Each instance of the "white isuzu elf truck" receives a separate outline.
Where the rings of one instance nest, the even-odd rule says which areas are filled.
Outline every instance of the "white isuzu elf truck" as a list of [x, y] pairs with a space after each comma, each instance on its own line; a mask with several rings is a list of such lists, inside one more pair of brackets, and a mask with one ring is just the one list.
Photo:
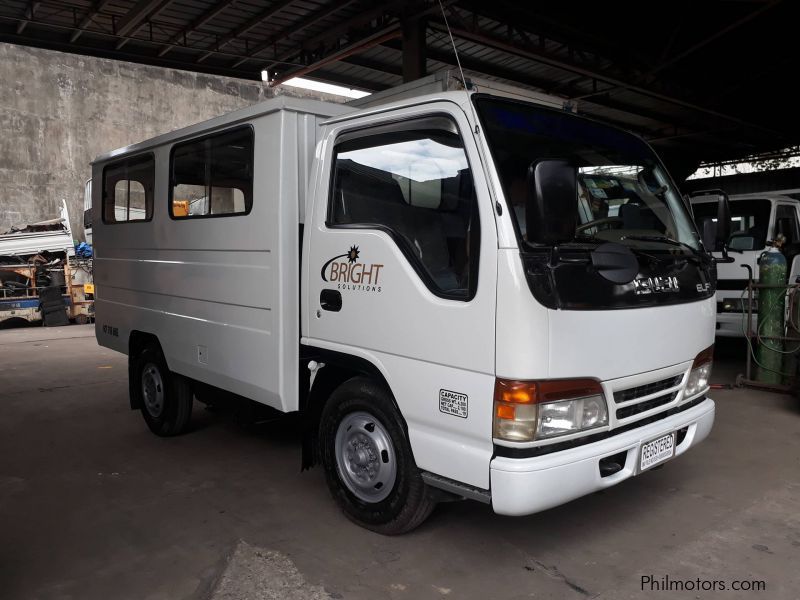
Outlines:
[[466, 90], [447, 73], [361, 100], [360, 107], [281, 97], [100, 156], [93, 164], [93, 188], [97, 340], [129, 357], [130, 401], [156, 435], [169, 436], [186, 430], [194, 397], [207, 402], [223, 391], [287, 412], [301, 411], [306, 425], [303, 466], [322, 463], [333, 496], [350, 520], [380, 533], [402, 533], [422, 523], [438, 500], [463, 497], [489, 503], [497, 514], [532, 514], [619, 483], [686, 452], [708, 435], [714, 421], [715, 403], [708, 397], [715, 315], [715, 262], [704, 248], [685, 202], [654, 152], [636, 135], [567, 112], [556, 100], [482, 86]]
[[[800, 202], [787, 194], [797, 193], [797, 189], [783, 192], [768, 192], [732, 195], [729, 199], [732, 226], [727, 248], [731, 261], [718, 267], [717, 280], [717, 314], [716, 335], [724, 337], [744, 337], [747, 329], [748, 307], [747, 290], [750, 274], [757, 283], [759, 277], [759, 259], [770, 243], [782, 234], [785, 240], [782, 250], [786, 258], [789, 269], [788, 283], [794, 283], [800, 275], [800, 258], [798, 254], [800, 239]], [[702, 232], [708, 222], [717, 220], [717, 196], [699, 191], [691, 199], [692, 208], [697, 227]], [[756, 298], [754, 302], [751, 327], [755, 331], [758, 325], [758, 307]], [[707, 248], [713, 251], [712, 243], [707, 243]], [[715, 256], [722, 255], [714, 251]]]

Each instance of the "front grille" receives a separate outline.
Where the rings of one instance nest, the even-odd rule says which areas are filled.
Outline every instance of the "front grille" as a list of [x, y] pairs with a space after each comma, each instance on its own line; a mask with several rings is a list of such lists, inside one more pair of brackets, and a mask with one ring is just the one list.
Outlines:
[[617, 419], [620, 420], [645, 412], [652, 409], [672, 402], [676, 397], [678, 393], [677, 391], [671, 393], [656, 397], [643, 402], [638, 403], [618, 409], [616, 412]]
[[[617, 404], [628, 402], [642, 397], [657, 393], [664, 390], [678, 386], [682, 382], [683, 375], [681, 374], [667, 379], [614, 392], [614, 399]], [[618, 411], [618, 418], [621, 418]], [[667, 400], [665, 403], [671, 400]]]

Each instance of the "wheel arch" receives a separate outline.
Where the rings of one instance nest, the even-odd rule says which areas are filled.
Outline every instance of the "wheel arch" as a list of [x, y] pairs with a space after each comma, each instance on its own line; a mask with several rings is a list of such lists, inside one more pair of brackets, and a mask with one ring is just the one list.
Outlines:
[[137, 330], [133, 330], [130, 334], [128, 342], [128, 371], [129, 393], [130, 406], [131, 410], [137, 410], [142, 408], [141, 401], [137, 401], [138, 396], [135, 392], [133, 386], [140, 384], [135, 381], [134, 364], [134, 360], [144, 348], [152, 345], [156, 346], [163, 355], [163, 351], [158, 337], [154, 334]]
[[[330, 396], [340, 385], [355, 377], [365, 377], [373, 380], [386, 389], [400, 418], [405, 435], [408, 437], [408, 428], [390, 385], [381, 369], [373, 362], [365, 358], [349, 354], [318, 348], [304, 347], [301, 356], [301, 367], [305, 372], [301, 380], [306, 384], [301, 387], [305, 390], [300, 402], [300, 409], [303, 414], [302, 470], [315, 466], [319, 461], [319, 449], [317, 436], [322, 409]], [[310, 379], [310, 372], [307, 367], [311, 360], [325, 365], [317, 371], [312, 385]]]

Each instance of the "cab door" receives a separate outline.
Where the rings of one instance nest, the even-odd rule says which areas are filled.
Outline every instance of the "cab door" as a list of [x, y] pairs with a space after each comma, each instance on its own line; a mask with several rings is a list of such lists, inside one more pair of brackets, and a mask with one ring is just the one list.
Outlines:
[[325, 135], [314, 200], [313, 219], [308, 219], [304, 263], [306, 299], [305, 344], [365, 358], [382, 372], [406, 422], [415, 459], [421, 469], [486, 489], [489, 485], [489, 463], [492, 453], [492, 403], [494, 382], [497, 237], [492, 204], [469, 123], [459, 107], [446, 101], [352, 120], [332, 126]]
[[775, 219], [775, 232], [784, 235], [786, 239], [783, 247], [788, 263], [789, 278], [787, 280], [789, 284], [795, 283], [800, 275], [800, 256], [798, 252], [800, 241], [800, 220], [798, 217], [798, 207], [797, 203], [782, 202], [777, 204]]

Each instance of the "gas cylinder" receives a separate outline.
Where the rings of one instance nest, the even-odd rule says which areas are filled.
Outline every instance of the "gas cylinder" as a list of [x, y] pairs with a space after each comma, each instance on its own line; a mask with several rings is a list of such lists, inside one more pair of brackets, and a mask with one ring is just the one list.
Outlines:
[[758, 366], [756, 379], [761, 382], [781, 385], [782, 377], [783, 342], [779, 339], [766, 339], [784, 336], [784, 320], [787, 267], [786, 259], [777, 247], [771, 247], [759, 257], [759, 284], [778, 287], [764, 288], [758, 289], [758, 318], [757, 327], [758, 333], [757, 362]]

